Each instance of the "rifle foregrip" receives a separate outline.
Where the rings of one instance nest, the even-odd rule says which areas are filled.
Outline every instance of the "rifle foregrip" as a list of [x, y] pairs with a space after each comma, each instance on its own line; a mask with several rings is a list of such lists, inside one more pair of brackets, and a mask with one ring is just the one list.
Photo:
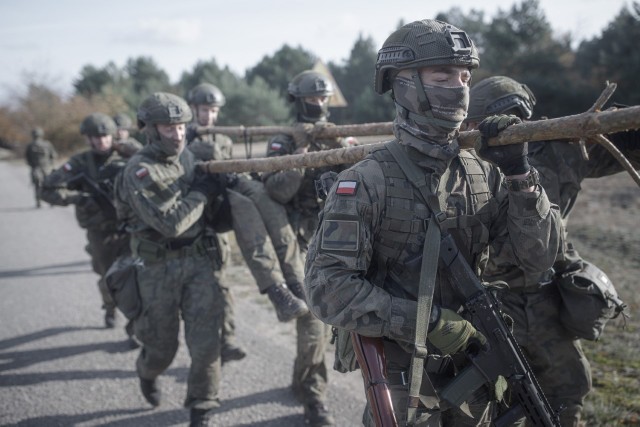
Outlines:
[[388, 385], [386, 367], [386, 361], [383, 343], [381, 338], [367, 337], [351, 332], [351, 338], [355, 354], [364, 380], [367, 398], [377, 427], [396, 427], [398, 426]]

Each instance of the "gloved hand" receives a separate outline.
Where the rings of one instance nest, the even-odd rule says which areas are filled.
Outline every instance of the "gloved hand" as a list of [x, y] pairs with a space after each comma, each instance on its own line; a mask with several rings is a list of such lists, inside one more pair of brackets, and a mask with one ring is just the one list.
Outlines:
[[328, 137], [320, 135], [327, 129], [335, 127], [336, 126], [333, 122], [319, 121], [314, 124], [314, 128], [312, 133], [313, 141], [317, 141], [320, 142], [323, 149], [343, 148], [349, 145], [345, 142], [343, 143], [344, 139], [341, 137]]
[[486, 345], [487, 341], [483, 334], [476, 330], [474, 326], [455, 312], [449, 309], [434, 306], [433, 310], [439, 310], [439, 317], [430, 324], [430, 330], [427, 335], [428, 340], [445, 355], [450, 354], [454, 354], [467, 348], [470, 343], [478, 343], [483, 347]]
[[199, 168], [196, 173], [196, 176], [191, 187], [191, 191], [197, 191], [203, 193], [209, 201], [214, 199], [223, 192], [227, 185], [228, 179], [226, 174], [220, 173], [213, 174], [202, 171]]
[[308, 147], [312, 143], [314, 139], [313, 130], [314, 132], [314, 125], [311, 123], [296, 122], [293, 127], [293, 131], [292, 135], [296, 145], [296, 149]]
[[478, 128], [481, 134], [481, 139], [479, 145], [475, 147], [477, 154], [483, 159], [499, 167], [506, 176], [525, 174], [530, 168], [528, 161], [528, 142], [523, 143], [491, 147], [487, 145], [489, 139], [497, 136], [508, 127], [522, 122], [519, 118], [513, 115], [496, 115], [485, 118], [480, 124]]

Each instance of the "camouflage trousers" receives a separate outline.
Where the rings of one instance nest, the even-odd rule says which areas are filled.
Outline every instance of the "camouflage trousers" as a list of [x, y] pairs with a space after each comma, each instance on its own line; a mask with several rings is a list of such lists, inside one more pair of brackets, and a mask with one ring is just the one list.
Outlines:
[[[496, 403], [490, 400], [488, 389], [480, 388], [467, 402], [469, 415], [457, 408], [440, 409], [438, 398], [430, 384], [437, 388], [442, 387], [453, 379], [453, 371], [451, 375], [430, 373], [422, 379], [420, 394], [421, 403], [418, 408], [415, 426], [424, 427], [453, 427], [490, 426], [492, 418], [496, 415], [497, 407]], [[407, 420], [407, 408], [409, 392], [408, 385], [402, 383], [397, 379], [403, 377], [408, 379], [410, 374], [411, 354], [392, 341], [384, 339], [384, 349], [387, 362], [387, 372], [389, 376], [389, 388], [394, 411], [399, 425], [405, 425]], [[370, 427], [376, 427], [374, 418], [368, 401], [363, 416], [363, 425]]]
[[[251, 179], [241, 174], [237, 183], [229, 193], [236, 193], [230, 196], [234, 229], [240, 249], [251, 270], [261, 292], [275, 283], [302, 283], [304, 275], [303, 263], [295, 234], [288, 220], [286, 209], [283, 205], [273, 200], [267, 193], [263, 183]], [[243, 200], [237, 196], [242, 196], [250, 202]]]
[[327, 387], [327, 368], [325, 358], [325, 352], [330, 336], [330, 327], [316, 318], [311, 312], [296, 319], [297, 341], [297, 354], [294, 364], [292, 386], [295, 395], [301, 403], [306, 404], [325, 401]]
[[30, 174], [32, 183], [34, 188], [34, 192], [36, 204], [39, 208], [40, 204], [40, 193], [43, 182], [46, 174], [44, 170], [40, 167], [32, 168]]
[[231, 251], [228, 237], [228, 233], [217, 233], [217, 246], [220, 252], [221, 267], [214, 272], [214, 277], [220, 288], [223, 306], [223, 317], [221, 331], [221, 344], [222, 346], [235, 344], [236, 339], [235, 330], [236, 332], [235, 317], [235, 303], [230, 288], [231, 284], [228, 281], [226, 273], [231, 257]]
[[128, 234], [115, 232], [111, 230], [106, 231], [95, 229], [87, 229], [87, 236], [88, 243], [85, 250], [90, 253], [93, 271], [99, 275], [98, 286], [101, 296], [103, 304], [103, 308], [110, 309], [115, 309], [115, 304], [108, 291], [106, 284], [104, 280], [104, 276], [109, 268], [118, 257], [129, 252], [129, 238]]
[[560, 415], [562, 427], [577, 426], [580, 420], [584, 398], [589, 393], [592, 384], [590, 366], [582, 350], [580, 342], [563, 327], [559, 318], [559, 312], [561, 305], [561, 298], [556, 286], [552, 283], [535, 292], [529, 293], [513, 291], [500, 293], [500, 298], [503, 304], [503, 310], [514, 319], [514, 334], [550, 403], [557, 410], [561, 405], [565, 408]]
[[142, 308], [141, 315], [134, 322], [134, 333], [143, 345], [136, 363], [138, 376], [145, 379], [155, 379], [169, 367], [175, 356], [179, 345], [180, 317], [184, 320], [185, 341], [191, 356], [191, 362], [187, 382], [187, 394], [184, 406], [202, 409], [211, 409], [219, 406], [220, 360], [220, 331], [222, 320], [223, 306], [221, 292], [217, 282], [214, 278], [215, 267], [211, 259], [204, 255], [194, 255], [148, 263], [138, 272], [138, 282]]

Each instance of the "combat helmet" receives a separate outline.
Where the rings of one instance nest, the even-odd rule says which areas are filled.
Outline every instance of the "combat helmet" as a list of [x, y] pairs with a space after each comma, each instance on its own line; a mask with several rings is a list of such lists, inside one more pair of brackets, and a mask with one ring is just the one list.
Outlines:
[[390, 90], [392, 86], [392, 80], [399, 71], [405, 69], [417, 69], [425, 66], [448, 65], [466, 66], [473, 69], [479, 67], [479, 56], [474, 44], [465, 31], [445, 22], [434, 20], [426, 19], [406, 24], [391, 34], [378, 52], [374, 82], [374, 88], [377, 93], [382, 94]]
[[173, 124], [186, 123], [192, 120], [192, 112], [184, 99], [174, 94], [163, 92], [156, 92], [151, 95], [142, 102], [137, 111], [137, 117], [138, 127], [141, 129], [148, 125], [165, 124]]
[[310, 104], [304, 101], [304, 97], [313, 97], [318, 96], [323, 97], [331, 97], [334, 93], [333, 84], [326, 76], [318, 72], [310, 70], [306, 70], [295, 76], [288, 85], [287, 91], [288, 95], [288, 100], [295, 103], [296, 110], [298, 114], [298, 119], [307, 122], [314, 122], [328, 118], [328, 101], [321, 106]]
[[97, 112], [98, 113], [92, 113], [83, 120], [80, 126], [80, 134], [88, 136], [95, 136], [114, 135], [116, 131], [116, 125], [112, 118], [105, 114]]
[[510, 112], [518, 116], [523, 119], [529, 119], [532, 115], [536, 100], [534, 95], [527, 85], [518, 82], [508, 77], [502, 76], [494, 76], [485, 79], [479, 82], [472, 87], [470, 91], [470, 102], [466, 121], [479, 122], [488, 116]]
[[123, 113], [117, 113], [113, 118], [114, 121], [117, 127], [117, 129], [128, 130], [132, 128], [132, 122], [131, 118], [127, 115]]
[[44, 130], [40, 127], [35, 127], [34, 129], [33, 127], [31, 134], [34, 139], [38, 139], [43, 137], [44, 135]]
[[190, 105], [208, 105], [220, 107], [224, 106], [226, 102], [225, 97], [219, 88], [209, 83], [201, 83], [190, 90], [187, 95], [187, 100]]

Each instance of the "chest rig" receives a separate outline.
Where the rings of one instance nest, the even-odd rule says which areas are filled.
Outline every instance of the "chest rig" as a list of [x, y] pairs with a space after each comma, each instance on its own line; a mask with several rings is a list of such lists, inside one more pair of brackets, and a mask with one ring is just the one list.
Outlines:
[[[372, 282], [379, 286], [383, 284], [388, 274], [396, 280], [403, 280], [402, 274], [408, 274], [403, 258], [413, 260], [419, 268], [429, 218], [433, 215], [422, 196], [413, 185], [388, 148], [384, 146], [372, 151], [368, 156], [378, 162], [384, 174], [386, 190], [383, 211], [374, 245], [374, 269], [370, 270]], [[441, 183], [433, 193], [433, 197], [440, 200], [442, 211], [438, 220], [441, 229], [450, 231], [456, 240], [467, 261], [473, 266], [480, 262], [479, 258], [485, 251], [489, 238], [489, 231], [487, 225], [498, 210], [498, 204], [489, 188], [487, 177], [477, 158], [468, 151], [461, 151], [444, 174], [440, 179]], [[425, 169], [426, 180], [431, 179], [431, 174]], [[463, 176], [464, 180], [456, 179], [454, 174]], [[428, 205], [433, 205], [434, 201], [427, 201]]]

